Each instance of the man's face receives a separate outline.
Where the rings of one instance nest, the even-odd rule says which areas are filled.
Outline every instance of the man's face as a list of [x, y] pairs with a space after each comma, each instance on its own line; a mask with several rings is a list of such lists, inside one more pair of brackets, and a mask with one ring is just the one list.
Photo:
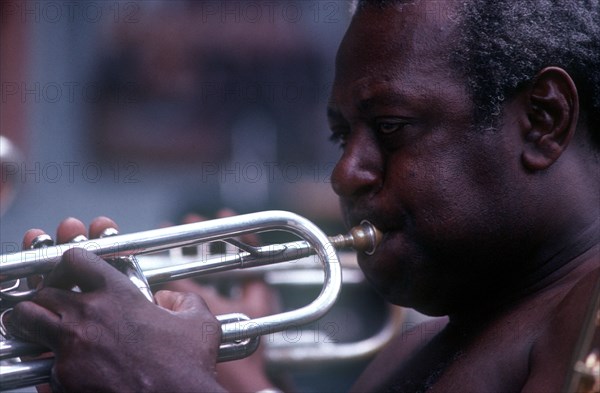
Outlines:
[[506, 267], [504, 251], [515, 223], [506, 204], [515, 199], [503, 196], [519, 161], [518, 153], [511, 146], [512, 141], [501, 132], [472, 130], [473, 104], [463, 79], [450, 67], [448, 45], [452, 40], [452, 21], [425, 11], [423, 1], [414, 5], [385, 9], [367, 8], [355, 16], [338, 52], [335, 80], [328, 115], [334, 139], [340, 140], [344, 152], [332, 175], [333, 188], [339, 196], [347, 225], [352, 226], [366, 218], [384, 232], [383, 241], [373, 256], [359, 255], [359, 262], [367, 277], [388, 300], [433, 314], [447, 314], [476, 292], [496, 283]]

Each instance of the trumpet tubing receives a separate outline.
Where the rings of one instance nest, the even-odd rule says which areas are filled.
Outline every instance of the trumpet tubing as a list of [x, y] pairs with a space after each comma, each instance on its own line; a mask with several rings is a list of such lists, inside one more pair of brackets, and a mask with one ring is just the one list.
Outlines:
[[[0, 281], [5, 282], [37, 274], [47, 273], [59, 262], [64, 252], [75, 247], [84, 248], [107, 260], [124, 273], [152, 300], [150, 285], [185, 278], [232, 270], [253, 268], [286, 262], [314, 255], [319, 259], [323, 274], [323, 282], [320, 294], [309, 304], [300, 308], [254, 319], [250, 319], [242, 314], [230, 314], [216, 317], [221, 321], [222, 343], [219, 353], [219, 361], [238, 359], [249, 355], [256, 349], [260, 336], [284, 330], [289, 327], [303, 325], [319, 319], [333, 306], [340, 292], [342, 281], [341, 268], [336, 249], [350, 247], [369, 254], [374, 252], [381, 238], [380, 232], [367, 221], [352, 229], [349, 234], [329, 238], [310, 221], [293, 213], [281, 211], [267, 211], [177, 226], [54, 246], [0, 256]], [[193, 259], [178, 263], [170, 261], [158, 266], [146, 263], [155, 256], [147, 255], [171, 249], [209, 243], [222, 240], [238, 248], [236, 252], [220, 255]], [[27, 386], [47, 380], [51, 366], [51, 360], [24, 363], [16, 362], [9, 367], [3, 366], [0, 372], [0, 381], [3, 389]], [[293, 242], [256, 247], [239, 242], [235, 238], [245, 234], [277, 230], [293, 233], [303, 240]], [[13, 340], [0, 341], [0, 360], [39, 353], [42, 349], [38, 346]], [[0, 304], [19, 301], [19, 297], [2, 292]], [[146, 269], [142, 269], [137, 260], [138, 255]]]
[[[328, 238], [311, 222], [293, 213], [281, 211], [267, 211], [152, 230], [42, 248], [9, 254], [0, 255], [0, 282], [48, 272], [58, 263], [66, 251], [73, 248], [84, 248], [103, 258], [108, 259], [149, 254], [180, 247], [184, 247], [221, 240], [232, 242], [248, 254], [222, 261], [216, 259], [203, 261], [203, 266], [189, 275], [200, 274], [266, 265], [301, 258], [308, 255], [317, 254], [324, 259], [328, 256], [335, 258], [335, 251], [339, 248], [349, 247], [371, 254], [381, 239], [381, 233], [369, 223], [365, 221], [359, 226], [351, 229], [348, 235], [339, 235]], [[260, 247], [250, 247], [232, 239], [245, 234], [278, 230], [294, 233], [307, 241]], [[149, 277], [149, 281], [159, 282], [170, 279], [156, 272]], [[181, 278], [187, 273], [172, 271], [161, 271], [174, 279]]]

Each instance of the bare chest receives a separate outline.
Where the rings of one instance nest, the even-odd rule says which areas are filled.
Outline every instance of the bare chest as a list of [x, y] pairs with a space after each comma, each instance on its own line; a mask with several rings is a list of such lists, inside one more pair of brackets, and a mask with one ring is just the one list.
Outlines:
[[530, 366], [532, 350], [551, 322], [550, 316], [557, 303], [549, 298], [527, 304], [500, 315], [487, 323], [465, 329], [447, 326], [424, 345], [406, 354], [401, 341], [394, 342], [395, 348], [390, 348], [383, 354], [376, 371], [378, 375], [372, 381], [369, 391], [418, 392], [463, 392], [467, 391], [480, 392], [520, 391], [527, 381]]

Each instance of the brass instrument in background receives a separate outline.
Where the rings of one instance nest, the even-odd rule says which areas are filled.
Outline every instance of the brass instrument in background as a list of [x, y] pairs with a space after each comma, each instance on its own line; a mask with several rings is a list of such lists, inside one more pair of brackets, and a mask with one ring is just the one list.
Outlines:
[[0, 173], [1, 177], [0, 198], [0, 216], [2, 216], [12, 204], [15, 195], [18, 191], [21, 185], [20, 172], [21, 166], [23, 159], [21, 151], [17, 147], [11, 140], [0, 134]]
[[598, 344], [600, 340], [600, 282], [597, 282], [591, 297], [583, 327], [571, 361], [572, 366], [562, 391], [572, 393], [600, 393], [600, 347], [594, 347], [594, 343]]
[[[109, 261], [128, 276], [151, 301], [150, 285], [185, 278], [238, 270], [242, 272], [249, 268], [264, 269], [262, 274], [271, 275], [271, 281], [278, 271], [294, 271], [314, 285], [315, 265], [320, 267], [323, 287], [316, 298], [307, 306], [273, 315], [252, 319], [242, 314], [230, 314], [216, 317], [221, 321], [223, 335], [219, 355], [219, 362], [246, 357], [255, 350], [261, 336], [306, 324], [319, 319], [329, 311], [338, 297], [342, 283], [342, 270], [336, 249], [351, 247], [361, 252], [372, 253], [380, 241], [381, 233], [366, 221], [351, 230], [349, 234], [327, 237], [313, 223], [295, 214], [281, 211], [267, 211], [135, 233], [47, 247], [1, 256], [0, 263], [2, 284], [29, 276], [48, 273], [66, 250], [76, 247], [84, 248]], [[11, 364], [0, 370], [0, 384], [4, 390], [47, 382], [53, 359], [22, 362], [14, 358], [43, 352], [43, 347], [10, 339], [0, 342], [0, 360], [12, 359]], [[359, 356], [371, 355], [388, 341], [395, 332], [401, 318], [397, 310], [390, 312], [389, 321], [379, 333], [363, 342], [348, 344], [335, 349], [334, 355], [358, 350]], [[267, 231], [282, 231], [294, 234], [303, 240], [257, 247], [242, 243], [235, 238], [241, 235]], [[332, 353], [330, 345], [317, 342], [323, 349], [317, 352], [313, 346], [295, 351], [290, 349], [290, 345], [273, 345], [269, 355], [274, 362], [283, 362], [290, 359], [318, 358], [320, 353]], [[194, 257], [181, 255], [177, 248], [201, 244], [205, 245], [214, 241], [225, 242], [236, 249], [217, 255], [202, 253]], [[16, 288], [22, 286], [16, 283], [11, 290], [2, 289], [0, 304], [3, 308], [31, 295], [31, 291], [15, 293]], [[151, 254], [175, 249], [170, 257]], [[355, 273], [349, 272], [347, 281], [360, 280]], [[303, 258], [305, 262], [295, 262]]]

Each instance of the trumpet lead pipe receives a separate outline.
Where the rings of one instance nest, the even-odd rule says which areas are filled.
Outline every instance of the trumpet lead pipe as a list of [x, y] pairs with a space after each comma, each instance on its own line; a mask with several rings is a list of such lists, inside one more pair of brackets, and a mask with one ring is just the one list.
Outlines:
[[[78, 243], [70, 243], [0, 255], [0, 282], [36, 274], [43, 274], [48, 272], [59, 262], [66, 251], [73, 248], [83, 248], [105, 259], [136, 255], [143, 255], [167, 250], [172, 248], [190, 246], [218, 240], [223, 240], [249, 233], [267, 230], [287, 230], [283, 221], [279, 226], [270, 222], [268, 227], [263, 227], [263, 216], [271, 216], [265, 213], [288, 213], [286, 212], [262, 212], [256, 213], [139, 232], [85, 241]], [[257, 247], [255, 253], [242, 252], [238, 255], [213, 258], [196, 263], [193, 268], [196, 274], [203, 272], [213, 272], [265, 265], [292, 259], [297, 259], [314, 254], [314, 248], [304, 241]], [[359, 226], [352, 228], [348, 234], [328, 237], [333, 249], [350, 247], [369, 254], [374, 252], [381, 238], [381, 232], [364, 220]], [[188, 273], [173, 273], [172, 279], [187, 277]], [[160, 271], [147, 273], [152, 277], [161, 275]], [[148, 281], [158, 280], [149, 276]]]

